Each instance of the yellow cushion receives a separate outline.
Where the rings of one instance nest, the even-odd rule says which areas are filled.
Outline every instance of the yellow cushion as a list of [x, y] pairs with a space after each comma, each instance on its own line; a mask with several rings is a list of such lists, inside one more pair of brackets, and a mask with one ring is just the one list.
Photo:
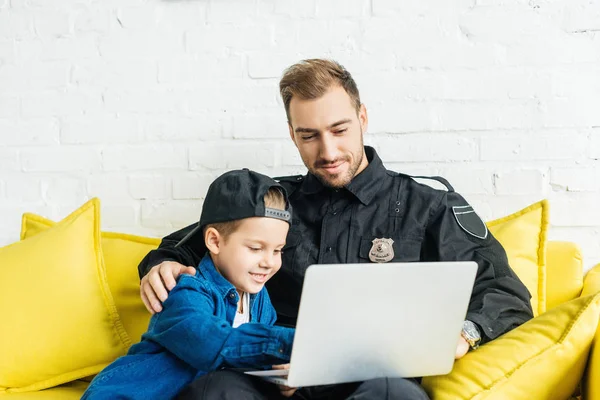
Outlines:
[[548, 200], [543, 200], [513, 214], [487, 223], [489, 229], [502, 245], [506, 251], [510, 265], [529, 290], [532, 296], [531, 303], [535, 315], [542, 314], [546, 309], [546, 239], [549, 222]]
[[423, 385], [428, 394], [435, 400], [447, 400], [466, 399], [479, 400], [566, 399], [574, 392], [582, 377], [586, 364], [588, 353], [596, 331], [600, 317], [600, 294], [574, 299], [555, 308], [471, 352], [455, 363], [453, 371], [449, 375], [423, 378]]
[[[146, 310], [140, 296], [140, 285], [137, 267], [139, 263], [148, 252], [156, 248], [160, 244], [160, 239], [144, 237], [126, 234], [107, 232], [102, 232], [102, 249], [108, 282], [119, 315], [125, 329], [133, 343], [139, 342], [142, 334], [146, 331], [151, 314]], [[21, 239], [25, 239], [44, 231], [55, 224], [52, 220], [33, 214], [27, 213], [23, 215], [21, 233]]]
[[585, 400], [600, 400], [600, 326], [599, 324], [589, 356], [587, 367], [583, 381], [583, 392]]
[[106, 279], [100, 246], [99, 200], [93, 199], [54, 226], [43, 233], [0, 249], [0, 315], [2, 319], [0, 333], [0, 391], [14, 392], [33, 391], [51, 387], [99, 372], [105, 366], [128, 349], [130, 341], [120, 322]]
[[600, 263], [585, 273], [585, 275], [582, 293], [580, 294], [583, 296], [593, 294], [600, 292]]
[[580, 247], [576, 244], [572, 242], [558, 241], [548, 241], [546, 253], [546, 310], [550, 309], [565, 302], [575, 299], [581, 295], [583, 284], [583, 259]]

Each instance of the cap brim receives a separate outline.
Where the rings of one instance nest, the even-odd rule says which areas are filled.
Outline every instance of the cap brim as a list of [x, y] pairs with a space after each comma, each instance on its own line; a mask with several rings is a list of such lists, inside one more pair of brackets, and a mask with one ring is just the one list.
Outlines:
[[187, 242], [197, 234], [202, 231], [202, 227], [199, 225], [198, 225], [191, 231], [182, 239], [174, 246], [176, 248], [183, 244]]

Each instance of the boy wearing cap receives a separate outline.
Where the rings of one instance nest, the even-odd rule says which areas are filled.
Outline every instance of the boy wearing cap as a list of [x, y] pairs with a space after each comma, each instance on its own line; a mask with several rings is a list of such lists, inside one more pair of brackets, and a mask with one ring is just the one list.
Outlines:
[[121, 398], [150, 400], [172, 398], [197, 377], [222, 368], [259, 368], [289, 362], [295, 329], [275, 326], [276, 314], [264, 285], [281, 268], [281, 253], [291, 221], [291, 211], [285, 189], [270, 177], [245, 169], [225, 173], [214, 181], [209, 188], [198, 225], [184, 240], [190, 242], [201, 240], [208, 250], [200, 262], [195, 275], [183, 275], [163, 306], [162, 312], [153, 315], [141, 342], [132, 346], [127, 355], [116, 360], [95, 377], [82, 399], [108, 399]]

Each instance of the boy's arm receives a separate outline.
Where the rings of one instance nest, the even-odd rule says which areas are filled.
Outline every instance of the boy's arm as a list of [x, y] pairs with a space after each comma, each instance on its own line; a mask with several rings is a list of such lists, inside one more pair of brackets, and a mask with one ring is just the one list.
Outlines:
[[157, 342], [181, 359], [195, 368], [204, 371], [214, 370], [222, 366], [259, 368], [264, 366], [289, 362], [294, 334], [294, 329], [266, 325], [255, 323], [246, 323], [234, 329], [225, 319], [214, 316], [214, 302], [201, 280], [184, 276], [164, 304], [164, 310], [156, 316], [144, 338]]

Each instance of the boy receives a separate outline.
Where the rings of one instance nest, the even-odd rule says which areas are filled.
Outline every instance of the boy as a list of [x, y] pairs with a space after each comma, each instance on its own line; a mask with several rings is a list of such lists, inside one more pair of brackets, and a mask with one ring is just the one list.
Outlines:
[[225, 367], [259, 368], [289, 362], [295, 329], [274, 326], [276, 314], [264, 285], [281, 267], [281, 255], [291, 220], [291, 211], [284, 187], [267, 176], [244, 169], [225, 173], [211, 184], [205, 199], [199, 224], [184, 240], [202, 240], [201, 233], [208, 251], [199, 264], [195, 275], [183, 275], [165, 303], [162, 312], [153, 315], [141, 342], [131, 347], [127, 355], [116, 360], [96, 376], [81, 399], [111, 399], [120, 398], [149, 400], [173, 398], [188, 384], [198, 377]]

